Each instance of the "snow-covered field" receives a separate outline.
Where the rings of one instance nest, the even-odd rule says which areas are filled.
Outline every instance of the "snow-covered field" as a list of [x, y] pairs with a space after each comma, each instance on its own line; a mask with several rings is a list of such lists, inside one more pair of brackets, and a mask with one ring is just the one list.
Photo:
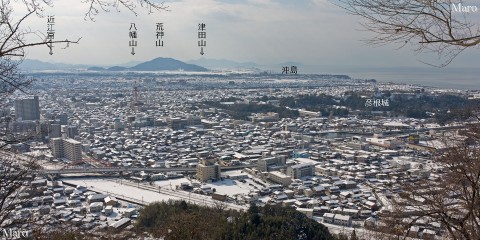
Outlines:
[[243, 183], [229, 179], [226, 179], [222, 181], [218, 181], [206, 184], [205, 185], [216, 189], [216, 193], [221, 194], [225, 194], [229, 196], [232, 196], [236, 194], [248, 194], [251, 190], [255, 189], [253, 187], [248, 185], [248, 183]]
[[[160, 186], [156, 185], [151, 185], [143, 183], [136, 183], [126, 180], [94, 178], [84, 178], [80, 179], [66, 178], [62, 180], [66, 183], [85, 186], [90, 190], [100, 192], [133, 201], [140, 203], [146, 204], [157, 201], [180, 200], [185, 200], [185, 201], [201, 205], [207, 205], [214, 206], [219, 203], [210, 196], [197, 194], [180, 190], [176, 190], [176, 186], [183, 182], [188, 182], [188, 180], [184, 178], [162, 181], [161, 181]], [[226, 207], [233, 209], [242, 210], [247, 209], [247, 206], [242, 206], [231, 203], [225, 203]], [[172, 185], [170, 189], [170, 181]]]
[[184, 177], [182, 178], [173, 179], [163, 180], [155, 181], [154, 184], [163, 188], [166, 187], [170, 188], [170, 185], [172, 189], [175, 189], [177, 185], [179, 185], [184, 182], [188, 183], [192, 182], [190, 180]]
[[[146, 203], [157, 201], [168, 201], [169, 199], [176, 200], [180, 200], [181, 198], [169, 195], [162, 193], [155, 192], [139, 188], [130, 182], [126, 182], [125, 180], [121, 181], [117, 179], [109, 179], [87, 178], [81, 179], [62, 179], [64, 182], [77, 185], [85, 186], [89, 189], [94, 191], [106, 193], [107, 194], [112, 193], [119, 196], [122, 196], [128, 199], [133, 199], [141, 202], [142, 200]], [[130, 183], [129, 186], [125, 184]]]

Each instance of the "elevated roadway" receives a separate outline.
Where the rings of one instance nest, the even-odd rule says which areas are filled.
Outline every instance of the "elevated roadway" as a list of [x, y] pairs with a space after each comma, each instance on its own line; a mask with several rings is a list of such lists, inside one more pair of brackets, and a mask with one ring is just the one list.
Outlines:
[[[126, 172], [137, 172], [141, 171], [148, 172], [196, 172], [196, 168], [177, 168], [155, 167], [100, 167], [98, 168], [76, 168], [54, 169], [43, 169], [36, 171], [39, 174], [44, 175], [67, 174], [95, 173]], [[237, 170], [255, 166], [256, 165], [241, 165], [237, 166], [222, 166], [221, 169], [222, 171], [233, 170]]]

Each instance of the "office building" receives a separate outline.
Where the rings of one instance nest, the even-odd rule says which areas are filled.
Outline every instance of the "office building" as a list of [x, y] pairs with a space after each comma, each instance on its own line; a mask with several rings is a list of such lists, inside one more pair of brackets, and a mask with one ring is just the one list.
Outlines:
[[58, 138], [61, 137], [61, 125], [59, 124], [50, 124], [49, 126], [48, 135], [50, 139], [54, 138]]
[[167, 126], [173, 130], [178, 130], [184, 128], [186, 124], [186, 121], [178, 117], [170, 117], [172, 118], [167, 118]]
[[277, 171], [283, 168], [285, 168], [286, 164], [286, 157], [281, 155], [279, 155], [277, 156], [259, 159], [257, 162], [257, 169], [262, 172], [269, 171]]
[[65, 113], [63, 113], [59, 115], [58, 114], [57, 118], [59, 121], [60, 125], [67, 125], [68, 123], [68, 115]]
[[220, 178], [221, 176], [221, 169], [219, 165], [215, 163], [213, 159], [209, 159], [211, 160], [202, 160], [197, 166], [197, 171], [196, 176], [199, 181], [204, 182], [210, 180], [215, 180]]
[[76, 126], [68, 126], [66, 129], [66, 134], [67, 138], [71, 138], [74, 139], [72, 138], [76, 138], [74, 137], [78, 135], [78, 127]]
[[189, 115], [185, 117], [169, 117], [166, 119], [167, 125], [167, 126], [173, 130], [177, 130], [185, 128], [187, 126], [197, 126], [202, 124], [201, 118], [200, 118], [197, 116], [191, 115]]
[[16, 99], [15, 102], [15, 117], [19, 120], [40, 120], [40, 114], [39, 99], [37, 95], [32, 98]]
[[278, 171], [272, 171], [274, 172], [269, 172], [268, 175], [269, 180], [275, 183], [281, 184], [284, 187], [289, 185], [293, 182], [292, 181], [291, 177], [282, 173]]
[[220, 167], [218, 164], [210, 165], [198, 164], [197, 167], [197, 173], [196, 175], [198, 180], [202, 182], [206, 182], [204, 181], [219, 179], [220, 177]]
[[37, 132], [37, 121], [29, 120], [25, 121], [12, 122], [12, 130], [15, 132]]
[[301, 178], [314, 175], [314, 165], [309, 163], [305, 163], [303, 164], [299, 164], [291, 166], [290, 165], [287, 169], [287, 173], [285, 173], [293, 178], [291, 179], [301, 179]]

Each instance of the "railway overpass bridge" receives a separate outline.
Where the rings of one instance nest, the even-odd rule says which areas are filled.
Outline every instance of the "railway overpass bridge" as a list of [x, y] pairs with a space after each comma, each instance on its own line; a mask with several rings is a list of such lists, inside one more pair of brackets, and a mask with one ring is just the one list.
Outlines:
[[[98, 168], [76, 168], [54, 169], [42, 169], [35, 172], [40, 175], [48, 175], [71, 174], [78, 174], [101, 173], [109, 173], [116, 172], [120, 173], [127, 172], [138, 172], [142, 171], [147, 172], [196, 172], [196, 168], [177, 168], [155, 167], [100, 167]], [[255, 166], [256, 165], [240, 165], [236, 166], [222, 166], [221, 169], [222, 171], [233, 170], [237, 170]]]

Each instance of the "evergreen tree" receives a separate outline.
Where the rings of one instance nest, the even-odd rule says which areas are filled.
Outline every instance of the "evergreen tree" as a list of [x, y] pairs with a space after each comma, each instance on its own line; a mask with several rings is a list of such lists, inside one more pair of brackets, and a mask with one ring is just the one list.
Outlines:
[[350, 236], [350, 240], [359, 240], [356, 234], [356, 232], [354, 228]]

